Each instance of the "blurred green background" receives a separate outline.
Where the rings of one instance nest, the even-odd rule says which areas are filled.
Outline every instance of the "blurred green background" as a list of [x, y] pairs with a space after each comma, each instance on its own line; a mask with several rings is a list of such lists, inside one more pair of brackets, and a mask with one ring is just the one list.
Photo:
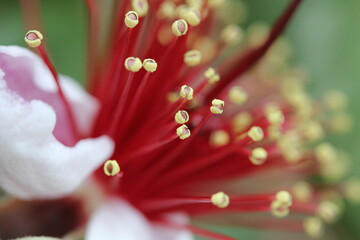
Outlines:
[[[312, 80], [308, 88], [317, 97], [327, 89], [336, 88], [345, 92], [350, 100], [350, 110], [356, 124], [360, 118], [360, 109], [356, 101], [360, 101], [360, 51], [360, 0], [305, 0], [286, 33], [294, 47], [294, 61], [304, 67], [309, 73]], [[82, 81], [84, 77], [86, 41], [86, 27], [87, 17], [85, 8], [82, 0], [41, 0], [41, 16], [46, 34], [46, 42], [59, 71]], [[15, 0], [0, 0], [0, 45], [23, 45], [24, 30], [19, 2]], [[255, 21], [273, 22], [290, 0], [245, 0], [249, 10], [249, 17], [245, 25]], [[360, 206], [349, 205], [343, 217], [335, 228], [340, 235], [339, 239], [360, 239]], [[353, 131], [346, 136], [333, 138], [332, 142], [349, 152], [353, 158], [353, 174], [360, 175], [360, 131], [359, 126], [355, 124]]]

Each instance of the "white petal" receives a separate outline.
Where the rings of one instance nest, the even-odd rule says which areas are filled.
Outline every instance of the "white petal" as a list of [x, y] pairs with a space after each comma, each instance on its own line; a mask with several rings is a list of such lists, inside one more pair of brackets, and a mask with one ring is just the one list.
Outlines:
[[[192, 240], [194, 239], [193, 235], [190, 231], [178, 229], [171, 228], [158, 224], [153, 224], [153, 227], [154, 239], [159, 240]], [[168, 221], [181, 225], [191, 224], [188, 218], [185, 214], [177, 213], [172, 213], [174, 214], [169, 214], [167, 217]]]
[[25, 48], [20, 47], [16, 46], [0, 46], [0, 52], [8, 55], [14, 58], [18, 58], [27, 59], [27, 64], [31, 66], [32, 72], [29, 78], [33, 80], [36, 86], [42, 90], [48, 92], [56, 92], [57, 88], [56, 84], [53, 80], [51, 73], [44, 64], [41, 58], [37, 57], [37, 55]]
[[53, 135], [53, 130], [55, 126], [56, 116], [53, 108], [41, 101], [36, 100], [26, 101], [13, 92], [6, 88], [6, 83], [0, 79], [0, 159], [0, 186], [4, 188], [9, 193], [24, 199], [41, 198], [53, 198], [62, 196], [71, 192], [80, 185], [82, 181], [103, 163], [107, 159], [111, 156], [114, 146], [112, 140], [105, 136], [94, 139], [87, 139], [79, 141], [74, 147], [68, 147], [59, 142]]
[[95, 98], [83, 90], [83, 88], [75, 81], [69, 77], [60, 74], [60, 82], [63, 89], [66, 97], [71, 104], [76, 121], [81, 134], [85, 135], [85, 136], [89, 134], [92, 129], [94, 123], [95, 117], [99, 110], [100, 105], [96, 98]]
[[[17, 93], [23, 98], [27, 100], [41, 100], [47, 103], [53, 107], [57, 115], [57, 126], [54, 133], [59, 140], [66, 144], [70, 142], [69, 137], [69, 125], [65, 110], [62, 101], [57, 92], [57, 87], [55, 81], [48, 68], [40, 57], [29, 50], [18, 46], [0, 46], [0, 68], [5, 74], [4, 79], [8, 84], [9, 89]], [[99, 109], [99, 104], [97, 100], [86, 92], [79, 84], [70, 78], [60, 74], [59, 80], [65, 95], [71, 106], [74, 114], [77, 125], [82, 136], [88, 136], [92, 128], [94, 119]]]
[[[149, 222], [142, 213], [126, 201], [121, 199], [112, 199], [103, 204], [95, 213], [91, 218], [89, 225], [87, 227], [85, 240], [119, 239], [124, 240], [190, 240], [194, 239], [192, 234], [190, 232], [182, 230], [177, 230]], [[178, 224], [186, 224], [189, 220], [184, 214], [172, 214], [168, 216], [168, 220]]]
[[108, 201], [97, 210], [92, 217], [86, 231], [85, 240], [119, 239], [124, 240], [159, 240], [153, 238], [151, 226], [144, 216], [132, 206], [124, 200], [117, 199], [113, 199]]

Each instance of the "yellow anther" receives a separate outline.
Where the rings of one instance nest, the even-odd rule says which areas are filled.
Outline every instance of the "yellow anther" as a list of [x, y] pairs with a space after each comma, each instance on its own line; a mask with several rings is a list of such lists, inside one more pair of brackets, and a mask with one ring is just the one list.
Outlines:
[[210, 84], [214, 84], [218, 82], [220, 79], [220, 75], [216, 74], [210, 78], [209, 81]]
[[226, 208], [230, 203], [230, 199], [228, 195], [222, 192], [220, 192], [213, 194], [211, 197], [212, 204], [220, 208]]
[[237, 114], [234, 117], [232, 122], [233, 124], [234, 131], [237, 133], [244, 131], [245, 129], [249, 127], [253, 120], [252, 116], [250, 113], [246, 112], [241, 112]]
[[176, 20], [172, 25], [172, 31], [175, 36], [179, 36], [178, 37], [186, 34], [188, 30], [188, 26], [187, 22], [183, 19], [179, 19], [181, 20]]
[[201, 18], [201, 13], [195, 8], [189, 8], [183, 11], [185, 12], [182, 13], [182, 17], [186, 20], [188, 24], [192, 26], [196, 26], [200, 24]]
[[196, 50], [189, 50], [191, 51], [187, 51], [184, 55], [184, 62], [189, 66], [195, 66], [199, 64], [200, 64], [201, 60], [201, 55], [200, 51]]
[[327, 92], [324, 97], [323, 99], [325, 106], [331, 110], [336, 111], [342, 110], [346, 108], [348, 104], [348, 99], [346, 95], [342, 92], [337, 90], [332, 90], [328, 92]]
[[151, 72], [155, 72], [157, 70], [157, 66], [158, 66], [156, 61], [153, 59], [145, 59], [143, 62], [143, 66], [146, 71]]
[[324, 178], [328, 181], [332, 182], [336, 182], [340, 180], [342, 178], [348, 173], [350, 166], [350, 161], [351, 163], [350, 157], [347, 153], [340, 151], [338, 151], [335, 159], [333, 160], [320, 162], [320, 169], [319, 169], [322, 176]]
[[188, 9], [188, 6], [184, 4], [179, 5], [177, 8], [176, 6], [175, 15], [178, 17], [182, 19], [184, 18], [185, 14], [185, 13]]
[[124, 18], [125, 25], [129, 28], [133, 28], [138, 25], [139, 21], [139, 18], [137, 12], [133, 11], [130, 11], [125, 14], [125, 20]]
[[352, 116], [351, 117], [348, 113], [342, 112], [338, 112], [331, 116], [327, 123], [327, 125], [332, 132], [336, 133], [341, 134], [349, 132], [352, 128], [354, 124]]
[[295, 183], [292, 188], [292, 192], [294, 196], [295, 199], [301, 202], [308, 202], [311, 198], [313, 191], [313, 190], [310, 184], [306, 182], [302, 181]]
[[183, 85], [181, 88], [180, 92], [180, 96], [185, 99], [190, 100], [194, 99], [193, 98], [193, 92], [194, 94], [193, 88], [190, 87], [186, 85]]
[[181, 125], [183, 126], [178, 127], [176, 131], [177, 134], [181, 140], [183, 140], [189, 137], [190, 137], [191, 133], [187, 126], [185, 125]]
[[284, 123], [285, 119], [282, 111], [279, 110], [279, 111], [270, 112], [266, 115], [267, 119], [270, 123], [270, 124], [275, 125], [282, 125]]
[[305, 232], [310, 238], [315, 239], [321, 239], [324, 234], [324, 224], [322, 220], [318, 217], [316, 217], [312, 216], [314, 217], [309, 217], [305, 219], [303, 223], [303, 227]]
[[230, 24], [225, 27], [221, 33], [221, 40], [227, 45], [235, 45], [240, 42], [243, 38], [244, 34], [242, 30], [238, 26], [234, 24]]
[[351, 178], [353, 179], [347, 180], [344, 184], [343, 189], [345, 197], [350, 201], [354, 203], [359, 204], [360, 202], [360, 179], [355, 178]]
[[340, 208], [334, 203], [330, 201], [324, 201], [319, 204], [317, 212], [320, 217], [327, 223], [334, 223], [338, 218], [340, 214]]
[[212, 102], [212, 106], [210, 107], [210, 111], [214, 114], [221, 114], [223, 113], [224, 105], [225, 104], [224, 101], [218, 99], [214, 99]]
[[228, 96], [230, 101], [235, 104], [240, 105], [244, 104], [247, 100], [248, 99], [248, 95], [247, 93], [242, 87], [238, 86], [233, 86], [229, 91]]
[[287, 216], [289, 214], [289, 210], [288, 206], [284, 205], [281, 201], [277, 200], [273, 200], [271, 204], [271, 211], [272, 215], [278, 218], [282, 218]]
[[209, 68], [204, 72], [204, 76], [209, 79], [215, 75], [216, 73], [215, 69], [210, 67], [211, 68]]
[[277, 140], [281, 137], [282, 133], [281, 127], [276, 125], [271, 125], [267, 128], [268, 134], [269, 139], [273, 140]]
[[189, 120], [189, 114], [186, 112], [188, 111], [180, 110], [175, 114], [175, 121], [179, 124], [183, 124], [188, 122]]
[[266, 104], [264, 110], [265, 114], [267, 115], [273, 112], [276, 112], [281, 110], [279, 106], [276, 102], [270, 102]]
[[260, 165], [264, 163], [266, 161], [268, 154], [266, 150], [263, 148], [259, 147], [257, 148], [256, 148], [251, 151], [251, 155], [249, 157], [250, 161], [255, 165]]
[[41, 44], [42, 39], [43, 41], [43, 36], [39, 31], [35, 30], [31, 30], [27, 32], [24, 39], [25, 39], [25, 41], [28, 45], [29, 46], [33, 48], [39, 47]]
[[186, 0], [186, 4], [191, 7], [199, 9], [202, 7], [203, 3], [204, 0]]
[[116, 160], [107, 160], [104, 165], [103, 167], [104, 173], [108, 176], [113, 176], [117, 175], [120, 171], [120, 167]]
[[337, 153], [333, 146], [328, 143], [325, 142], [320, 144], [315, 148], [315, 155], [319, 162], [323, 164], [327, 163], [331, 163], [336, 161], [337, 157]]
[[251, 47], [256, 47], [262, 44], [267, 39], [269, 32], [270, 27], [266, 24], [262, 23], [257, 23], [250, 25], [250, 26], [248, 30], [248, 42]]
[[247, 133], [247, 134], [254, 142], [258, 142], [262, 140], [263, 140], [264, 136], [264, 134], [262, 128], [261, 128], [257, 126], [253, 126]]
[[166, 1], [161, 4], [159, 9], [157, 13], [157, 15], [161, 18], [169, 19], [173, 19], [175, 16], [176, 4], [171, 1]]
[[309, 140], [310, 141], [316, 141], [321, 140], [324, 136], [324, 131], [321, 125], [318, 121], [312, 120], [308, 120], [310, 121], [305, 122], [301, 128], [301, 132], [304, 134], [305, 138]]
[[288, 131], [278, 140], [277, 144], [281, 151], [286, 161], [290, 163], [295, 163], [302, 159], [303, 155], [303, 151], [301, 146], [302, 144], [299, 134], [295, 131]]
[[140, 17], [142, 17], [146, 15], [149, 9], [149, 8], [147, 0], [132, 0], [132, 9], [136, 12], [137, 12]]
[[211, 8], [217, 8], [221, 6], [224, 2], [224, 0], [208, 0], [208, 6]]
[[276, 200], [280, 202], [283, 205], [287, 207], [290, 207], [292, 204], [292, 198], [291, 194], [287, 191], [279, 191], [276, 195]]
[[213, 68], [209, 68], [204, 72], [204, 76], [208, 79], [210, 84], [213, 84], [219, 81], [220, 79], [220, 77]]
[[138, 72], [142, 67], [143, 66], [141, 60], [138, 58], [130, 57], [126, 59], [124, 63], [125, 68], [129, 71], [134, 72]]
[[220, 147], [228, 144], [230, 140], [229, 134], [224, 130], [215, 130], [217, 131], [213, 131], [210, 136], [210, 144], [215, 147]]

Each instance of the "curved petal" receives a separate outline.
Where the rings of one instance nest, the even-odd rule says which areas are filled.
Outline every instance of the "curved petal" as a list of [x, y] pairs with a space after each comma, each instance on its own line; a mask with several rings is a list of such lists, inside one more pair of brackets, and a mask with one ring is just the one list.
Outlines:
[[57, 119], [56, 114], [53, 108], [42, 101], [34, 100], [27, 101], [8, 88], [3, 78], [7, 74], [0, 71], [0, 170], [0, 186], [13, 195], [23, 199], [46, 198], [54, 198], [67, 195], [80, 185], [82, 181], [103, 163], [107, 159], [111, 156], [114, 148], [113, 142], [109, 137], [105, 136], [94, 139], [85, 139], [80, 141], [73, 147], [67, 147], [56, 139], [53, 133]]
[[[119, 199], [113, 199], [108, 201], [99, 208], [92, 217], [86, 231], [85, 239], [88, 240], [111, 239], [134, 240], [142, 239], [143, 240], [192, 240], [193, 236], [190, 232], [186, 231], [170, 229], [160, 225], [150, 223], [140, 212], [126, 201]], [[187, 223], [188, 219], [185, 216], [176, 214], [177, 215], [169, 216], [169, 220], [180, 224]]]
[[[16, 46], [0, 46], [0, 69], [4, 74], [3, 79], [6, 83], [9, 90], [13, 91], [27, 101], [36, 100], [40, 100], [50, 105], [55, 111], [57, 120], [54, 131], [54, 135], [58, 140], [67, 145], [71, 145], [74, 141], [68, 117], [63, 103], [57, 91], [57, 87], [53, 78], [49, 70], [40, 57], [27, 49]], [[80, 85], [68, 77], [60, 75], [60, 80], [64, 93], [72, 108], [78, 128], [82, 136], [88, 136], [92, 127], [94, 118], [98, 112], [99, 106], [98, 101], [93, 97], [85, 92]]]
[[[166, 227], [159, 224], [152, 224], [153, 227], [154, 239], [167, 240], [167, 239], [176, 240], [192, 240], [194, 239], [193, 235], [190, 231], [171, 228]], [[189, 224], [189, 218], [184, 214], [178, 213], [168, 214], [167, 219], [168, 221], [174, 223], [181, 225], [185, 225]]]
[[152, 238], [152, 231], [150, 223], [146, 219], [143, 215], [127, 202], [119, 199], [113, 199], [108, 201], [97, 210], [92, 217], [86, 231], [85, 239], [88, 240], [113, 239], [134, 240], [161, 240]]

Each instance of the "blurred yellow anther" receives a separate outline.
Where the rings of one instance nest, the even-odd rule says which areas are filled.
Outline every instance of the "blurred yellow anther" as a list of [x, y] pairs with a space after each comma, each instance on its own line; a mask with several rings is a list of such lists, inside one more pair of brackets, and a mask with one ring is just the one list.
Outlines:
[[157, 14], [160, 18], [171, 19], [175, 17], [175, 13], [176, 5], [171, 1], [166, 1], [161, 4], [159, 9], [157, 13]]
[[263, 140], [264, 136], [264, 134], [262, 128], [261, 128], [257, 126], [252, 126], [254, 127], [251, 127], [249, 131], [248, 130], [247, 134], [254, 142], [258, 142], [262, 140]]
[[189, 121], [189, 114], [186, 112], [188, 111], [180, 110], [175, 114], [175, 121], [179, 124], [183, 124]]
[[139, 18], [137, 12], [133, 11], [130, 11], [125, 14], [125, 18], [124, 21], [126, 26], [130, 28], [134, 28], [139, 22]]
[[153, 59], [145, 59], [143, 62], [143, 66], [146, 71], [151, 72], [155, 72], [157, 69], [157, 62]]
[[359, 204], [360, 202], [360, 179], [355, 178], [351, 178], [353, 179], [347, 180], [344, 184], [343, 189], [345, 197], [350, 201], [356, 204]]
[[210, 136], [210, 144], [215, 147], [220, 147], [228, 144], [230, 140], [229, 134], [224, 130], [215, 130], [217, 131], [213, 131]]
[[318, 215], [327, 223], [334, 223], [338, 218], [340, 214], [340, 208], [334, 203], [330, 201], [324, 201], [320, 203], [317, 210]]
[[233, 86], [229, 91], [228, 96], [230, 101], [235, 104], [240, 105], [244, 104], [247, 100], [248, 99], [248, 95], [247, 93], [242, 87], [238, 86]]
[[220, 192], [213, 194], [211, 197], [212, 204], [220, 208], [225, 208], [229, 205], [230, 201], [229, 196], [226, 194], [222, 192]]
[[272, 215], [278, 218], [282, 218], [287, 216], [289, 213], [289, 207], [285, 205], [280, 201], [278, 200], [273, 200], [271, 204], [271, 211]]
[[218, 99], [214, 99], [212, 102], [212, 106], [210, 107], [210, 111], [214, 114], [221, 114], [223, 113], [224, 105], [225, 104], [224, 101]]
[[189, 66], [195, 66], [199, 64], [200, 64], [201, 60], [201, 55], [200, 51], [196, 50], [189, 50], [191, 51], [187, 51], [184, 55], [184, 62]]
[[209, 68], [204, 72], [204, 76], [208, 79], [210, 84], [213, 84], [219, 81], [220, 79], [220, 77], [213, 68]]
[[124, 63], [125, 68], [129, 71], [134, 72], [138, 72], [142, 67], [143, 66], [141, 60], [138, 58], [130, 57], [126, 59]]
[[276, 200], [283, 204], [284, 206], [289, 207], [292, 205], [292, 198], [291, 194], [287, 191], [279, 191], [276, 195]]
[[140, 17], [142, 17], [146, 15], [149, 9], [149, 8], [147, 0], [132, 0], [132, 9], [136, 12], [137, 12]]
[[319, 162], [323, 164], [328, 163], [330, 163], [336, 161], [337, 157], [337, 154], [333, 146], [328, 143], [325, 142], [320, 144], [315, 148], [315, 155]]
[[311, 198], [313, 191], [313, 190], [310, 184], [306, 182], [302, 181], [295, 183], [292, 188], [292, 192], [295, 199], [301, 202], [308, 202]]
[[336, 111], [342, 110], [346, 108], [348, 104], [348, 99], [346, 95], [342, 92], [337, 90], [331, 90], [324, 95], [323, 101], [326, 107], [331, 110]]
[[310, 238], [315, 239], [321, 239], [324, 233], [324, 224], [322, 220], [318, 217], [316, 217], [312, 216], [314, 217], [309, 217], [305, 219], [303, 223], [303, 227], [305, 232]]
[[301, 132], [304, 134], [305, 138], [309, 140], [310, 141], [316, 141], [321, 140], [324, 136], [324, 131], [321, 125], [318, 121], [312, 120], [308, 120], [310, 121], [305, 122], [301, 128]]
[[199, 9], [202, 7], [203, 3], [204, 0], [186, 0], [186, 4], [191, 7]]
[[175, 15], [180, 18], [183, 19], [186, 11], [187, 11], [189, 7], [187, 5], [183, 4], [182, 4], [178, 6], [177, 6], [175, 10]]
[[268, 125], [267, 132], [268, 130], [268, 135], [269, 139], [273, 140], [277, 140], [281, 137], [282, 133], [281, 127], [277, 125], [270, 125], [269, 127]]
[[195, 8], [188, 8], [183, 12], [182, 17], [186, 20], [188, 24], [192, 26], [196, 26], [200, 24], [201, 19], [201, 15], [199, 11]]
[[191, 133], [187, 126], [185, 125], [181, 125], [183, 126], [178, 127], [176, 131], [177, 134], [181, 140], [183, 140], [189, 137], [190, 137]]
[[271, 112], [266, 115], [267, 119], [270, 123], [270, 124], [275, 125], [282, 125], [284, 122], [284, 116], [282, 111], [273, 111], [275, 112]]
[[230, 24], [225, 27], [221, 33], [221, 40], [227, 45], [235, 45], [240, 42], [243, 38], [244, 34], [240, 27], [234, 24]]
[[233, 124], [234, 131], [237, 133], [244, 131], [245, 129], [249, 127], [252, 122], [252, 116], [250, 113], [246, 112], [241, 112], [237, 114], [234, 117], [232, 122]]
[[103, 167], [104, 173], [108, 176], [113, 176], [117, 175], [120, 171], [120, 167], [116, 160], [107, 160], [104, 165]]
[[220, 79], [220, 75], [216, 74], [210, 78], [209, 81], [210, 84], [214, 84], [218, 82]]
[[345, 112], [337, 112], [333, 114], [326, 123], [326, 124], [331, 132], [339, 134], [341, 134], [349, 132], [352, 128], [354, 124], [354, 122], [352, 116]]
[[216, 73], [215, 69], [210, 67], [211, 68], [209, 68], [204, 72], [204, 76], [209, 79], [215, 75]]
[[186, 34], [188, 30], [188, 25], [186, 21], [182, 19], [178, 20], [176, 20], [172, 25], [172, 31], [175, 36], [181, 36]]
[[261, 23], [253, 23], [248, 29], [247, 38], [248, 44], [252, 47], [256, 47], [262, 44], [267, 39], [269, 32], [270, 28], [267, 24]]
[[28, 45], [29, 46], [33, 48], [39, 47], [41, 44], [42, 39], [43, 41], [43, 36], [39, 31], [35, 30], [31, 30], [27, 32], [24, 39], [25, 39], [25, 41]]
[[193, 88], [190, 87], [186, 85], [183, 85], [181, 88], [180, 92], [180, 96], [185, 99], [190, 100], [194, 99], [193, 98], [193, 92], [194, 94]]
[[208, 0], [208, 6], [211, 8], [217, 8], [221, 6], [225, 1], [223, 0]]
[[266, 150], [263, 148], [259, 147], [257, 148], [256, 148], [251, 151], [251, 155], [249, 157], [250, 161], [255, 165], [260, 165], [264, 163], [266, 161], [268, 154]]

